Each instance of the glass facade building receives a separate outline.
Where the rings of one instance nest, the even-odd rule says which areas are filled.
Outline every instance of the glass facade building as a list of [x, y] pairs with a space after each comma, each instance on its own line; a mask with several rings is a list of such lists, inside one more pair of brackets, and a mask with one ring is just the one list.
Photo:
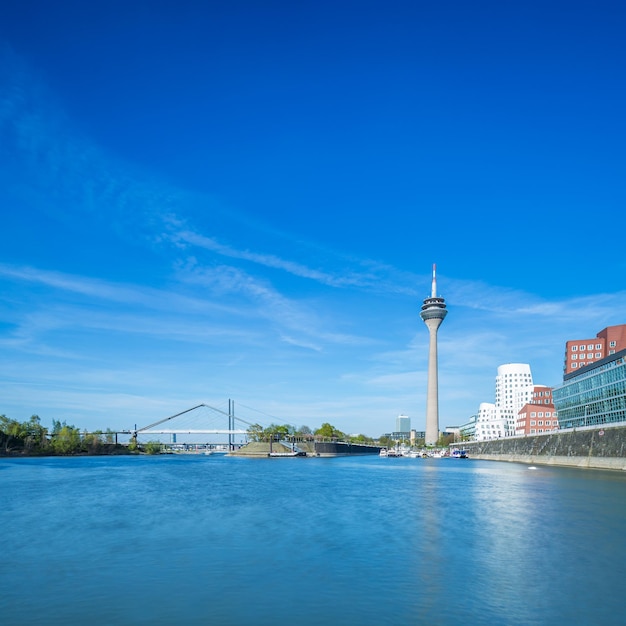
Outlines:
[[558, 414], [560, 429], [577, 428], [626, 422], [626, 350], [623, 350], [564, 376], [563, 385], [553, 389], [553, 401]]

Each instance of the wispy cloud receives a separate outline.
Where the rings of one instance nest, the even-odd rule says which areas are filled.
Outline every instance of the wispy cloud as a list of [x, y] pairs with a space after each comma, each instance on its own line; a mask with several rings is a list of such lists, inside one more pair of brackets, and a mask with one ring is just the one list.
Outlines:
[[83, 295], [92, 299], [127, 305], [139, 305], [158, 310], [177, 310], [206, 311], [211, 309], [218, 310], [231, 314], [236, 312], [233, 308], [216, 301], [179, 294], [172, 291], [166, 291], [135, 284], [133, 285], [122, 284], [95, 278], [26, 266], [18, 266], [0, 262], [0, 277], [10, 281], [32, 283], [44, 286], [55, 290]]
[[325, 343], [354, 344], [366, 341], [363, 337], [329, 331], [317, 313], [307, 304], [285, 297], [266, 280], [255, 277], [239, 269], [230, 266], [204, 267], [187, 267], [180, 277], [184, 282], [199, 284], [210, 288], [217, 293], [234, 295], [243, 297], [248, 304], [254, 308], [255, 314], [264, 319], [278, 329], [279, 337], [288, 343], [320, 351]]

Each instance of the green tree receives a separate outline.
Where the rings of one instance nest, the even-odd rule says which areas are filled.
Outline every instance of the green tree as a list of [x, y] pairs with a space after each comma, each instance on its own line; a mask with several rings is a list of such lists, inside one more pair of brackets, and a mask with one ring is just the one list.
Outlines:
[[450, 443], [454, 443], [454, 434], [447, 434], [441, 433], [438, 440], [437, 445], [440, 447], [445, 447], [449, 446]]
[[86, 450], [90, 454], [96, 454], [101, 453], [104, 444], [103, 438], [102, 431], [99, 430], [91, 433], [84, 431], [82, 437], [82, 448]]
[[41, 425], [40, 418], [36, 415], [32, 415], [29, 421], [24, 424], [25, 435], [24, 442], [24, 447], [30, 451], [42, 451], [46, 449], [48, 443], [47, 436], [47, 429]]
[[362, 434], [359, 434], [352, 436], [349, 438], [352, 443], [370, 444], [373, 443], [373, 439]]
[[380, 436], [378, 440], [379, 445], [389, 448], [394, 447], [395, 445], [395, 441], [390, 438], [391, 437], [385, 436]]
[[255, 424], [251, 424], [247, 430], [247, 435], [249, 440], [253, 442], [258, 442], [262, 440], [263, 436], [263, 427], [256, 423]]
[[149, 441], [142, 445], [144, 452], [150, 455], [160, 454], [162, 448], [162, 444], [158, 441]]
[[24, 445], [24, 440], [27, 434], [27, 431], [24, 423], [8, 418], [4, 414], [0, 418], [0, 429], [2, 433], [4, 441], [4, 448], [7, 453], [14, 449], [21, 449]]
[[285, 438], [293, 433], [293, 428], [287, 425], [270, 424], [263, 432], [263, 439], [267, 441], [272, 440], [277, 441]]
[[115, 442], [115, 432], [113, 431], [109, 428], [108, 427], [104, 434], [104, 442], [108, 444], [114, 444]]
[[323, 423], [320, 428], [315, 431], [315, 435], [325, 438], [343, 439], [345, 436], [344, 434], [329, 423]]
[[59, 421], [53, 421], [53, 433], [51, 446], [55, 453], [65, 455], [79, 453], [82, 449], [82, 443], [79, 430], [73, 426], [68, 426], [64, 421], [62, 425]]

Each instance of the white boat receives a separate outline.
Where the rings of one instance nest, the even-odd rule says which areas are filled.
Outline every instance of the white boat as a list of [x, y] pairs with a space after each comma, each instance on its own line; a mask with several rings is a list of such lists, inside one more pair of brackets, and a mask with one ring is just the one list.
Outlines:
[[382, 448], [379, 453], [379, 456], [384, 457], [402, 457], [403, 453], [398, 449], [393, 448], [389, 449], [385, 448]]

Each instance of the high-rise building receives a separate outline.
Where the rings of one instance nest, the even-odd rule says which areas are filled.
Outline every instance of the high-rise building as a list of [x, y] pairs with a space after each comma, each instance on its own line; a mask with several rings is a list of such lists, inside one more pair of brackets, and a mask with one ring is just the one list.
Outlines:
[[424, 300], [420, 315], [429, 330], [429, 351], [428, 370], [425, 445], [436, 445], [439, 438], [438, 388], [438, 367], [437, 334], [438, 329], [447, 314], [445, 300], [437, 296], [436, 287], [436, 265], [433, 263], [431, 297]]
[[478, 414], [471, 419], [471, 424], [463, 425], [462, 430], [467, 433], [471, 429], [473, 433], [473, 439], [479, 441], [495, 439], [516, 435], [518, 413], [523, 406], [532, 401], [534, 388], [530, 366], [522, 363], [511, 363], [498, 366], [495, 384], [495, 403], [480, 403]]
[[566, 375], [578, 370], [582, 367], [598, 361], [619, 351], [626, 349], [626, 324], [611, 326], [607, 327], [598, 333], [595, 338], [589, 339], [570, 340], [566, 342], [564, 369], [564, 374]]
[[398, 415], [396, 419], [396, 427], [395, 431], [401, 433], [405, 433], [410, 434], [411, 430], [411, 421], [409, 416], [403, 415]]

